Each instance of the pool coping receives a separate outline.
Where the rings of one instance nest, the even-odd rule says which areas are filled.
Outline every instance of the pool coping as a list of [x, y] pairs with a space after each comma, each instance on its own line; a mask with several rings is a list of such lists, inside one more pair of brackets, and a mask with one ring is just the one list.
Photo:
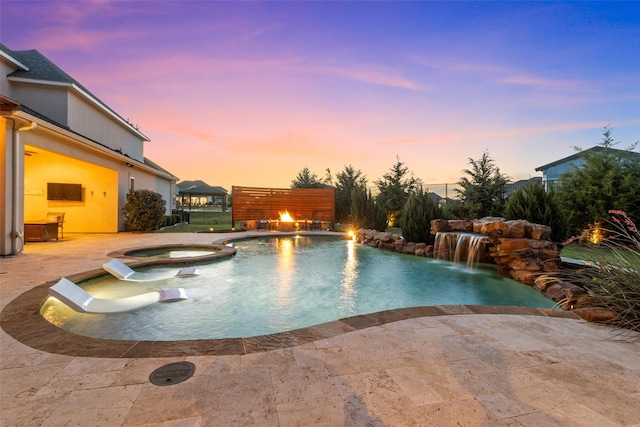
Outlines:
[[[235, 255], [237, 251], [234, 247], [228, 246], [223, 242], [217, 241], [209, 245], [205, 244], [182, 244], [148, 245], [118, 250], [107, 253], [108, 257], [129, 260], [128, 266], [161, 265], [178, 265], [205, 262], [228, 257]], [[142, 251], [152, 249], [167, 249], [169, 248], [192, 248], [215, 249], [218, 250], [209, 254], [190, 257], [173, 258], [161, 257], [153, 257], [129, 255], [128, 252]]]
[[[501, 314], [556, 317], [581, 320], [575, 313], [559, 309], [512, 306], [446, 305], [412, 307], [395, 309], [345, 318], [295, 330], [245, 338], [202, 339], [177, 341], [147, 341], [102, 339], [83, 336], [66, 331], [48, 322], [40, 313], [40, 308], [43, 302], [48, 296], [48, 288], [56, 283], [52, 281], [35, 287], [23, 293], [8, 304], [0, 314], [0, 326], [8, 334], [18, 341], [30, 347], [46, 352], [78, 357], [123, 358], [152, 358], [197, 356], [242, 355], [287, 348], [333, 337], [346, 333], [382, 325], [393, 322], [421, 317], [478, 314]], [[102, 269], [83, 273], [81, 277], [86, 278], [88, 274], [104, 274]]]

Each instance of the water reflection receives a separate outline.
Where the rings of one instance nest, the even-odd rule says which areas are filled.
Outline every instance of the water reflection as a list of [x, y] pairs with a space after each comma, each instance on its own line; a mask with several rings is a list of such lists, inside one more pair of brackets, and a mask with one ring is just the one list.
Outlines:
[[349, 315], [355, 311], [355, 298], [357, 294], [357, 290], [355, 284], [358, 277], [358, 261], [356, 251], [355, 241], [349, 240], [347, 244], [346, 260], [342, 270], [341, 291], [340, 299], [341, 301], [341, 316], [345, 316]]
[[277, 305], [279, 310], [283, 309], [287, 309], [290, 304], [290, 297], [291, 283], [295, 270], [294, 247], [294, 241], [290, 238], [286, 238], [282, 239], [276, 239], [276, 245], [278, 254], [277, 261], [277, 281], [276, 285], [278, 290], [278, 294]]

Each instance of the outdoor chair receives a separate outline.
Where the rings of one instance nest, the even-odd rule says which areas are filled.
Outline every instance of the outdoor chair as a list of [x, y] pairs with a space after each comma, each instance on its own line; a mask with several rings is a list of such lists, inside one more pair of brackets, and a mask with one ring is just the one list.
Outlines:
[[314, 215], [313, 214], [310, 224], [310, 229], [313, 230], [320, 230], [322, 226], [322, 221], [323, 213], [318, 213]]
[[186, 292], [183, 288], [168, 288], [127, 297], [112, 299], [104, 299], [96, 298], [74, 283], [63, 277], [54, 285], [49, 288], [48, 293], [74, 310], [78, 312], [87, 313], [113, 313], [127, 311], [139, 308], [157, 302], [173, 302], [188, 299]]
[[267, 227], [270, 232], [271, 228], [271, 220], [268, 219], [264, 214], [265, 213], [258, 213], [257, 231], [264, 228], [267, 229]]
[[[56, 222], [58, 226], [58, 230], [60, 231], [60, 238], [64, 238], [63, 231], [63, 227], [65, 212], [49, 212], [46, 214], [47, 220], [47, 221], [52, 222]], [[58, 237], [55, 238], [58, 240]]]
[[127, 265], [116, 259], [112, 259], [111, 261], [103, 264], [103, 269], [111, 274], [120, 280], [140, 282], [155, 281], [167, 279], [173, 277], [190, 277], [199, 275], [199, 271], [197, 267], [185, 267], [181, 269], [176, 273], [175, 271], [151, 272], [138, 272], [132, 269]]

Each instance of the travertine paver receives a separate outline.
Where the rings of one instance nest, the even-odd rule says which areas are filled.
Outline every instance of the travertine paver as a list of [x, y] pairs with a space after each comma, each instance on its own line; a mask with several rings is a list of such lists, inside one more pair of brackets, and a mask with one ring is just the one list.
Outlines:
[[[442, 307], [449, 315], [418, 317], [357, 330], [287, 348], [252, 353], [214, 356], [200, 355], [146, 358], [75, 357], [32, 349], [0, 331], [0, 426], [148, 426], [179, 427], [252, 425], [261, 426], [405, 426], [640, 426], [640, 343], [619, 341], [609, 328], [572, 319], [542, 316], [502, 314], [477, 314], [465, 307]], [[0, 260], [0, 299], [2, 307], [23, 292], [43, 282], [99, 267], [109, 252], [123, 248], [172, 243], [211, 243], [219, 235], [124, 234], [99, 236], [71, 235], [63, 241], [28, 245], [25, 255]], [[165, 387], [154, 386], [147, 381], [150, 373], [161, 365], [185, 359], [197, 365], [194, 376], [183, 383]]]

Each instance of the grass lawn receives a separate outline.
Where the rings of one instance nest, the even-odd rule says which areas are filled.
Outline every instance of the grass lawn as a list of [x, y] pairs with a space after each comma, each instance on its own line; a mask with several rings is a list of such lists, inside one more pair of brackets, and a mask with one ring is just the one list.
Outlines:
[[187, 225], [172, 227], [157, 232], [164, 233], [186, 233], [202, 231], [211, 231], [212, 228], [215, 231], [231, 231], [232, 227], [231, 220], [231, 212], [209, 211], [202, 210], [204, 211], [190, 211], [190, 223]]
[[[620, 260], [615, 251], [606, 246], [586, 245], [570, 244], [572, 245], [565, 246], [561, 251], [561, 256], [586, 261], [597, 261], [604, 264], [618, 265]], [[628, 251], [624, 253], [627, 255], [633, 256], [632, 251]], [[640, 254], [636, 254], [638, 259], [638, 263], [640, 266]]]

